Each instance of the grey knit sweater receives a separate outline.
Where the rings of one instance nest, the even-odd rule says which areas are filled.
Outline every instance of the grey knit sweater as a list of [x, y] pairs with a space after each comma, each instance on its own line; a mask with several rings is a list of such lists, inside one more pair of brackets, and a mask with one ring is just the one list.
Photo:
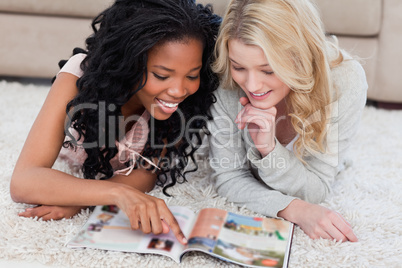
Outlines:
[[255, 148], [247, 130], [239, 130], [234, 122], [237, 115], [242, 108], [239, 102], [239, 96], [245, 96], [243, 92], [219, 88], [216, 92], [217, 102], [212, 106], [211, 110], [214, 120], [210, 121], [208, 127], [211, 132], [209, 139], [210, 164], [213, 170], [212, 175], [215, 180], [218, 193], [227, 197], [229, 202], [233, 202], [240, 206], [245, 206], [249, 209], [267, 216], [277, 217], [277, 213], [287, 207], [291, 201], [297, 198], [314, 203], [321, 203], [330, 193], [333, 180], [344, 165], [347, 149], [353, 141], [366, 100], [367, 86], [364, 70], [356, 60], [349, 59], [332, 69], [332, 78], [338, 91], [339, 99], [331, 105], [331, 116], [328, 131], [326, 152], [321, 154], [311, 153], [307, 156], [305, 165], [292, 152], [276, 140], [276, 146], [270, 154], [263, 159]]

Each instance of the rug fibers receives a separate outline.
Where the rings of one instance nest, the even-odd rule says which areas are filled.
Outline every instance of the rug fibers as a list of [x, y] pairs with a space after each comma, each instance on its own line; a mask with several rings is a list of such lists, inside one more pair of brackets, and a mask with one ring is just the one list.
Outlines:
[[[366, 106], [363, 114], [361, 124], [354, 143], [349, 150], [354, 163], [339, 175], [333, 186], [333, 193], [322, 205], [340, 212], [352, 225], [359, 242], [353, 243], [342, 243], [325, 240], [311, 240], [296, 226], [292, 247], [289, 267], [402, 267], [402, 137], [402, 111], [388, 111]], [[76, 234], [91, 213], [87, 210], [70, 219], [49, 222], [18, 217], [17, 213], [24, 210], [29, 205], [13, 203], [9, 193], [10, 176], [29, 130], [49, 90], [49, 86], [0, 81], [0, 260], [14, 260], [35, 261], [55, 267], [232, 267], [239, 267], [202, 253], [190, 253], [185, 256], [179, 265], [169, 258], [155, 255], [116, 252], [88, 249], [76, 250], [65, 247], [65, 243]], [[187, 183], [176, 185], [170, 193], [175, 197], [169, 198], [163, 195], [160, 188], [155, 188], [150, 194], [165, 199], [169, 205], [185, 205], [196, 211], [204, 207], [216, 207], [247, 215], [257, 215], [246, 209], [237, 207], [218, 196], [208, 175], [210, 171], [201, 154], [201, 169], [190, 177]], [[68, 168], [61, 162], [56, 162], [55, 168], [68, 172]]]

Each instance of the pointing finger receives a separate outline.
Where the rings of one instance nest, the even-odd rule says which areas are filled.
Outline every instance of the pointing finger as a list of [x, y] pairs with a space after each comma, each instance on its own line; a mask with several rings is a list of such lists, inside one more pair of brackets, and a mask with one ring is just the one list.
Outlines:
[[173, 233], [180, 243], [184, 245], [187, 244], [187, 240], [184, 235], [175, 217], [170, 213], [171, 214], [163, 218], [163, 219], [167, 224], [170, 228], [170, 229]]

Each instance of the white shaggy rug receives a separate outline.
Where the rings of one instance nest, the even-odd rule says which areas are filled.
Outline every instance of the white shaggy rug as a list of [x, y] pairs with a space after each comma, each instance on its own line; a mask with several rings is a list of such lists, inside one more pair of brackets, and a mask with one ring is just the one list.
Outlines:
[[[297, 227], [295, 231], [289, 267], [402, 267], [402, 137], [402, 111], [386, 111], [369, 107], [364, 110], [361, 128], [349, 153], [354, 163], [335, 181], [333, 195], [322, 205], [340, 212], [352, 224], [355, 232], [359, 239], [357, 243], [340, 243], [324, 240], [311, 240]], [[63, 245], [75, 234], [88, 218], [89, 212], [85, 211], [72, 219], [47, 222], [17, 217], [17, 213], [23, 210], [27, 205], [14, 203], [9, 196], [9, 186], [10, 176], [24, 141], [48, 91], [48, 86], [25, 85], [14, 82], [0, 81], [0, 247], [0, 260], [15, 260], [34, 261], [58, 267], [238, 267], [201, 253], [192, 253], [185, 256], [181, 264], [177, 264], [168, 257], [87, 249], [77, 250], [67, 248]], [[208, 168], [204, 168], [189, 179], [188, 183], [175, 186], [172, 192], [175, 198], [166, 198], [157, 187], [151, 194], [165, 199], [169, 205], [185, 205], [196, 211], [203, 207], [216, 207], [251, 215], [251, 212], [243, 208], [237, 208], [217, 195], [208, 176]], [[65, 166], [59, 162], [55, 168], [66, 170]]]

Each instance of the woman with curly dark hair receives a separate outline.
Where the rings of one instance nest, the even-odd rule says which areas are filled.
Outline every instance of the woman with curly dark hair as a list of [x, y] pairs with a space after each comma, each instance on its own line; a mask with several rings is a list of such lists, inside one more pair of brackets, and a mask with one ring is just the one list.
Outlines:
[[[212, 93], [218, 86], [218, 80], [210, 68], [211, 56], [221, 19], [214, 14], [209, 6], [198, 5], [192, 0], [117, 0], [112, 6], [104, 11], [93, 20], [92, 27], [94, 32], [86, 41], [86, 49], [75, 49], [72, 58], [59, 64], [62, 68], [56, 77], [45, 102], [31, 130], [14, 170], [10, 188], [13, 201], [41, 205], [27, 209], [19, 216], [43, 218], [43, 220], [68, 218], [79, 212], [82, 207], [98, 205], [116, 205], [126, 213], [130, 220], [133, 229], [140, 229], [146, 233], [152, 232], [156, 234], [172, 230], [181, 243], [185, 243], [185, 239], [176, 221], [163, 200], [144, 194], [157, 184], [164, 187], [163, 192], [176, 183], [185, 181], [184, 168], [190, 160], [194, 161], [193, 155], [201, 143], [200, 133], [206, 129], [206, 122], [211, 118], [208, 109], [214, 100]], [[51, 168], [59, 154], [74, 164], [80, 166], [85, 180]]]

